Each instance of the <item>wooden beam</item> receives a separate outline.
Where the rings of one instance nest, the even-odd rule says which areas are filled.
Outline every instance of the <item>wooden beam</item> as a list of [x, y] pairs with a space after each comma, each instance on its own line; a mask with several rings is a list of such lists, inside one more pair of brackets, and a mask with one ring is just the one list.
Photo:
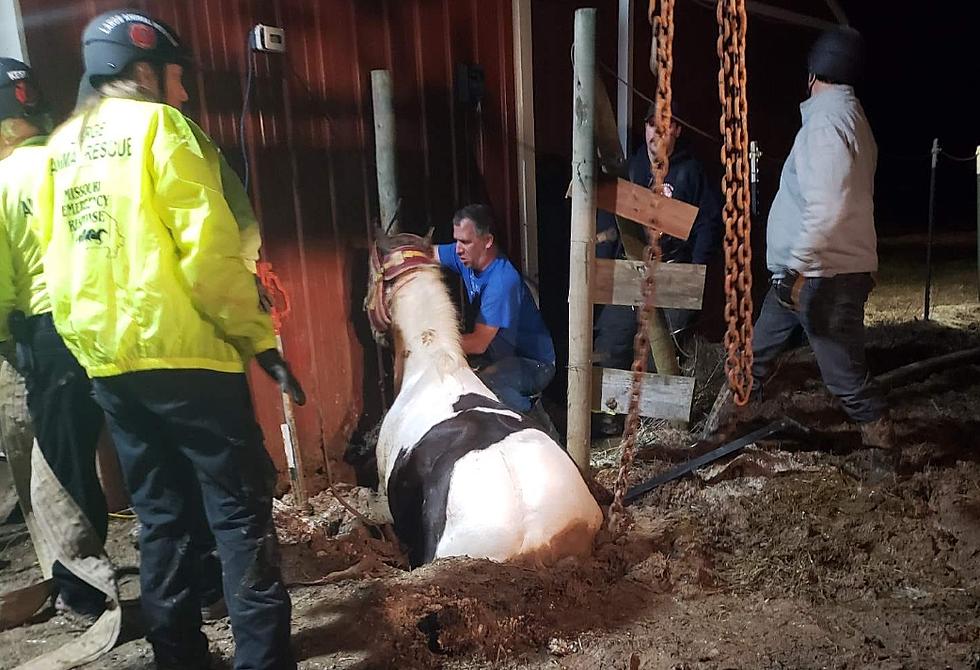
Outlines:
[[[756, 0], [746, 0], [745, 6], [748, 13], [753, 15], [762, 16], [779, 21], [790, 24], [822, 31], [838, 27], [834, 22], [804, 14]], [[691, 0], [696, 4], [713, 11], [716, 9], [717, 4], [716, 0]]]
[[746, 8], [749, 13], [759, 15], [793, 24], [818, 30], [828, 30], [837, 26], [833, 22], [803, 14], [765, 3], [753, 0], [747, 0], [746, 4]]
[[[695, 384], [694, 378], [671, 375], [663, 375], [644, 373], [640, 398], [640, 416], [688, 422]], [[593, 368], [592, 385], [592, 410], [626, 414], [629, 408], [629, 398], [633, 373], [629, 371], [603, 368]]]
[[535, 133], [534, 124], [531, 9], [531, 0], [512, 0], [513, 25], [515, 108], [517, 139], [516, 143], [518, 167], [518, 195], [521, 238], [521, 252], [524, 275], [537, 284], [539, 280], [537, 212], [535, 162]]
[[633, 0], [619, 0], [618, 46], [617, 69], [618, 80], [617, 91], [617, 121], [620, 145], [624, 156], [629, 154], [629, 131], [632, 123], [633, 79], [633, 24], [634, 4]]
[[[594, 304], [641, 306], [643, 301], [642, 282], [645, 275], [645, 264], [639, 261], [597, 259], [592, 285], [592, 300]], [[655, 271], [655, 307], [701, 310], [706, 266], [693, 264], [671, 263], [659, 263]]]
[[603, 179], [598, 182], [596, 196], [598, 208], [611, 212], [623, 218], [683, 240], [687, 239], [699, 209], [692, 205], [654, 193], [650, 189], [620, 178], [615, 180]]

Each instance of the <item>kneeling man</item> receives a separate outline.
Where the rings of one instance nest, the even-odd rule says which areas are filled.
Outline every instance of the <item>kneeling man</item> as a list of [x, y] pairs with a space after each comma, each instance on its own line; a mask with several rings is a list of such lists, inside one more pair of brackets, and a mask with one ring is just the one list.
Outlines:
[[472, 330], [462, 335], [462, 346], [480, 378], [501, 401], [511, 409], [526, 414], [530, 412], [535, 398], [553, 379], [555, 372], [555, 352], [552, 340], [531, 293], [518, 270], [502, 253], [495, 241], [493, 219], [488, 206], [472, 203], [454, 214], [453, 228], [455, 244], [437, 245], [437, 255], [441, 264], [461, 276], [467, 292], [468, 311], [476, 314]]

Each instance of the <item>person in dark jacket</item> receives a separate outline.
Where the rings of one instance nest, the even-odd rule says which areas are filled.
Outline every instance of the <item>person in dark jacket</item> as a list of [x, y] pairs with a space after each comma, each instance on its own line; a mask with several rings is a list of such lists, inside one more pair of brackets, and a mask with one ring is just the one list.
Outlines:
[[[723, 232], [721, 197], [717, 185], [709, 181], [702, 163], [693, 155], [683, 138], [677, 104], [671, 104], [672, 118], [667, 139], [669, 166], [663, 187], [663, 194], [698, 207], [699, 211], [687, 240], [681, 240], [665, 234], [660, 237], [662, 261], [710, 265], [720, 254]], [[596, 320], [595, 339], [596, 364], [609, 368], [629, 369], [633, 358], [633, 340], [636, 330], [636, 310], [626, 306], [605, 306]], [[655, 151], [657, 139], [654, 114], [656, 108], [651, 103], [645, 118], [645, 143], [631, 156], [628, 166], [629, 181], [648, 187], [652, 185], [651, 158]], [[597, 227], [597, 257], [624, 258], [623, 247], [616, 234], [615, 218], [600, 216]], [[692, 330], [699, 313], [693, 310], [666, 309], [663, 314], [676, 341]], [[610, 240], [616, 240], [616, 252], [609, 252]]]

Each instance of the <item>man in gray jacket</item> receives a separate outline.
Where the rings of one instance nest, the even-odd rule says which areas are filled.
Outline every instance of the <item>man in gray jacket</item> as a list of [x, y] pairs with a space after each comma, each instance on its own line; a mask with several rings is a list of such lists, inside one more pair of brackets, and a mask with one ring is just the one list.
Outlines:
[[882, 396], [869, 381], [864, 349], [864, 309], [878, 264], [873, 213], [873, 191], [877, 146], [861, 105], [852, 88], [863, 70], [863, 41], [859, 34], [851, 28], [838, 28], [820, 35], [809, 56], [810, 98], [801, 104], [802, 124], [783, 169], [778, 190], [769, 215], [767, 235], [767, 264], [774, 277], [755, 328], [753, 343], [753, 375], [755, 387], [761, 395], [764, 380], [772, 373], [777, 358], [803, 330], [813, 350], [825, 385], [836, 396], [851, 419], [860, 425], [864, 444], [876, 447], [891, 446], [891, 428]]

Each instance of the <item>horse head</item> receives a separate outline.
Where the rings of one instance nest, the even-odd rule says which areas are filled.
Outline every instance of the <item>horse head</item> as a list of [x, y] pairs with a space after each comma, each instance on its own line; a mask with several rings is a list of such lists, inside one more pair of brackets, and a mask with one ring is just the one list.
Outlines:
[[364, 303], [364, 308], [367, 313], [375, 340], [383, 345], [387, 343], [387, 334], [391, 325], [390, 302], [395, 293], [412, 279], [415, 271], [424, 267], [438, 266], [431, 240], [433, 232], [431, 228], [424, 237], [411, 233], [398, 233], [390, 235], [379, 227], [375, 232], [374, 239], [369, 252], [369, 287]]

